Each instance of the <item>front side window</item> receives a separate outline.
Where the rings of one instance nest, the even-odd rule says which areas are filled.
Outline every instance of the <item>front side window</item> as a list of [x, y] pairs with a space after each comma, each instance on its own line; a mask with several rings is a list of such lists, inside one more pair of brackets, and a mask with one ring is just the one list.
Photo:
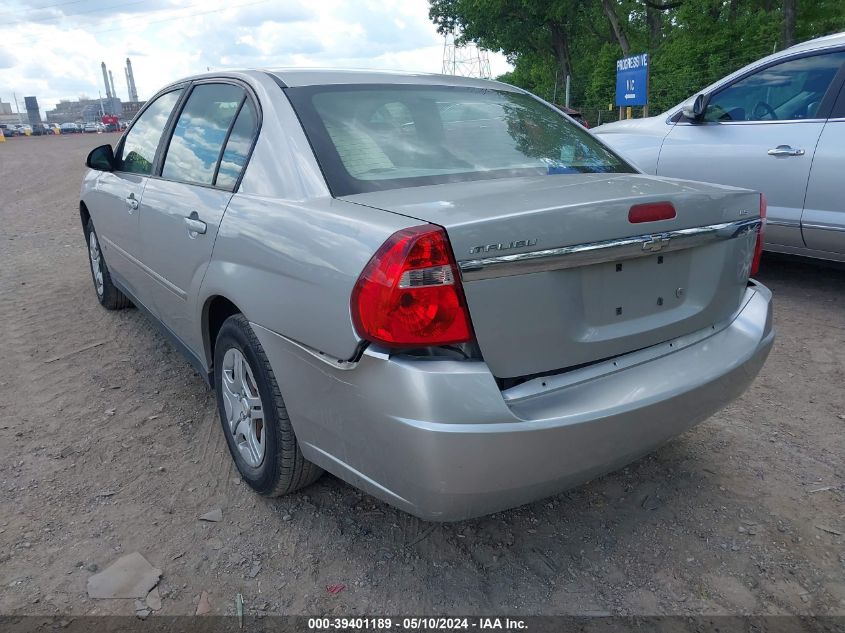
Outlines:
[[161, 174], [163, 178], [196, 184], [213, 185], [218, 159], [230, 127], [245, 95], [244, 90], [237, 86], [226, 84], [200, 84], [193, 89], [177, 121], [166, 155]]
[[475, 88], [396, 85], [340, 85], [290, 88], [285, 90], [301, 121], [332, 192], [337, 196], [394, 188], [515, 176], [621, 172], [632, 174], [635, 170], [580, 127], [530, 96], [519, 92]]
[[823, 98], [836, 74], [845, 62], [845, 51], [799, 58], [770, 66], [737, 81], [714, 95], [709, 102], [703, 120], [710, 122], [795, 120], [817, 118], [817, 113]]
[[[182, 90], [178, 89], [159, 96], [149, 107], [148, 106], [133, 125], [125, 137], [118, 161], [118, 169], [121, 171], [147, 175], [151, 174], [156, 151], [162, 134], [165, 128], [172, 111], [180, 97]], [[62, 124], [63, 130], [66, 124]]]

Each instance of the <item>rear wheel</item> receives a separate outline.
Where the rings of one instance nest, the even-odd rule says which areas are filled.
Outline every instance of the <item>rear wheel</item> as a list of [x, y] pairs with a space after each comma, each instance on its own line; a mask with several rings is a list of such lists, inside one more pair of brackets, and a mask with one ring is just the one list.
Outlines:
[[132, 302], [113, 284], [101, 250], [100, 244], [92, 221], [89, 219], [85, 230], [88, 249], [89, 263], [95, 290], [98, 300], [103, 307], [112, 310], [122, 309], [130, 306]]
[[255, 491], [267, 496], [278, 496], [298, 490], [316, 481], [324, 471], [303, 457], [289, 419], [283, 399], [271, 367], [262, 347], [245, 316], [238, 314], [228, 318], [222, 326], [217, 337], [214, 354], [214, 378], [219, 414], [229, 450], [242, 477]]

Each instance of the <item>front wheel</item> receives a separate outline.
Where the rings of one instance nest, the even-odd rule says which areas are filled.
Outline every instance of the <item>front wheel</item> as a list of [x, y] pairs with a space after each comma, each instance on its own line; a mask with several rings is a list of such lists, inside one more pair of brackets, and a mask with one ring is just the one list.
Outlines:
[[278, 496], [292, 492], [311, 484], [321, 476], [322, 469], [305, 459], [302, 454], [289, 419], [281, 393], [266, 355], [247, 319], [241, 313], [226, 319], [217, 336], [214, 353], [214, 378], [219, 414], [229, 450], [242, 477], [258, 493], [268, 496]]
[[85, 229], [87, 243], [88, 247], [89, 263], [95, 290], [98, 300], [103, 307], [110, 310], [124, 309], [132, 304], [129, 300], [113, 283], [101, 251], [101, 246], [92, 221], [89, 219]]

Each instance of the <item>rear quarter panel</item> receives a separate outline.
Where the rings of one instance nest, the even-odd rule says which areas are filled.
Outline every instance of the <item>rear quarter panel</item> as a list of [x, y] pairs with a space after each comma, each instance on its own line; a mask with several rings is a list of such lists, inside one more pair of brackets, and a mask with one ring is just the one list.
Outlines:
[[224, 296], [235, 304], [249, 320], [286, 337], [338, 359], [352, 358], [360, 340], [353, 327], [350, 314], [350, 296], [359, 274], [380, 245], [394, 232], [421, 222], [409, 218], [325, 197], [304, 203], [238, 193], [233, 197], [221, 224], [212, 259], [201, 292], [198, 321], [208, 300], [216, 295]]

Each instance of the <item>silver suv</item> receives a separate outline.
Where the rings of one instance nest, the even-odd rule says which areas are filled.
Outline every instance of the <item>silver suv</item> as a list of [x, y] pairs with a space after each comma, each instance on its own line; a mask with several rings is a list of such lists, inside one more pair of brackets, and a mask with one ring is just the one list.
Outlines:
[[686, 178], [755, 189], [765, 194], [769, 204], [765, 249], [771, 251], [845, 262], [845, 205], [841, 192], [842, 170], [845, 153], [845, 33], [810, 40], [757, 61], [724, 78], [661, 115], [649, 118], [614, 122], [594, 129], [602, 141], [634, 162], [642, 171], [662, 176]]
[[325, 470], [419, 517], [448, 520], [480, 515], [549, 495], [627, 463], [712, 414], [747, 388], [773, 345], [770, 291], [749, 278], [759, 258], [766, 209], [759, 193], [643, 175], [558, 110], [522, 90], [495, 82], [431, 75], [295, 70], [233, 72], [200, 76], [170, 85], [150, 99], [113, 150], [108, 144], [91, 151], [79, 203], [97, 298], [109, 310], [135, 304], [152, 318], [214, 388], [228, 447], [243, 478], [260, 494], [279, 495], [308, 485]]

